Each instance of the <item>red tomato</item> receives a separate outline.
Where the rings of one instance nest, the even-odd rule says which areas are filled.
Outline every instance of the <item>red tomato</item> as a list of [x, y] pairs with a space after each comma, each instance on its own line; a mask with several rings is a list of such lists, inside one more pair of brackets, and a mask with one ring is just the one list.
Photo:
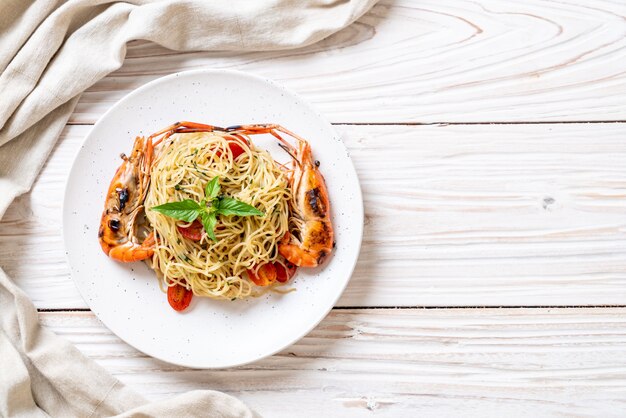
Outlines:
[[189, 305], [191, 301], [193, 295], [192, 291], [187, 289], [183, 286], [179, 284], [175, 284], [175, 285], [168, 287], [167, 295], [169, 304], [174, 310], [178, 311], [182, 311], [186, 309]]
[[287, 282], [292, 277], [293, 277], [298, 267], [288, 262], [286, 267], [279, 263], [269, 263], [263, 265], [257, 269], [257, 273], [255, 275], [254, 268], [247, 271], [250, 279], [252, 281], [258, 286], [266, 286], [276, 281], [283, 283]]
[[243, 146], [239, 143], [235, 141], [231, 141], [228, 145], [230, 150], [231, 151], [233, 155], [233, 159], [235, 159], [244, 152], [244, 150]]
[[199, 220], [195, 220], [190, 226], [186, 227], [177, 226], [178, 231], [186, 238], [195, 241], [199, 241], [202, 237], [203, 225]]
[[258, 268], [255, 275], [254, 269], [247, 270], [248, 276], [253, 283], [258, 286], [265, 286], [269, 285], [274, 282], [277, 278], [277, 272], [276, 268], [273, 263], [269, 263], [263, 265]]
[[[230, 150], [233, 155], [233, 159], [235, 159], [240, 155], [245, 152], [244, 150], [243, 143], [246, 142], [242, 139], [240, 140], [236, 140], [232, 139], [230, 140], [229, 141], [228, 146]], [[218, 150], [215, 154], [217, 157], [221, 157], [222, 152]]]
[[277, 273], [277, 281], [284, 283], [288, 281], [292, 277], [293, 277], [298, 267], [288, 262], [286, 267], [279, 263], [274, 263]]

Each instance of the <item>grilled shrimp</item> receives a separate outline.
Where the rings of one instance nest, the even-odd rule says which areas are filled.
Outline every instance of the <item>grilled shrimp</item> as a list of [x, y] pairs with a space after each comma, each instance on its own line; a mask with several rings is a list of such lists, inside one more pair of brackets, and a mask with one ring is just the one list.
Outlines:
[[[143, 260], [152, 256], [155, 242], [153, 233], [147, 231], [143, 202], [144, 202], [149, 183], [150, 169], [153, 157], [153, 145], [152, 138], [137, 137], [134, 143], [133, 152], [128, 156], [121, 154], [123, 161], [117, 170], [110, 184], [107, 194], [98, 234], [100, 245], [106, 254], [117, 261], [128, 262]], [[140, 243], [140, 232], [144, 233], [145, 239]]]

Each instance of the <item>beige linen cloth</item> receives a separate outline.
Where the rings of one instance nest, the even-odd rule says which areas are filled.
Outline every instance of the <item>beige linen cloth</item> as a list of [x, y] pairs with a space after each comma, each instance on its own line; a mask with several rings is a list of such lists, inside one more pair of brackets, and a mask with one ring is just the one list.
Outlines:
[[[348, 25], [370, 8], [376, 0], [231, 0], [181, 1], [133, 0], [123, 1], [101, 0], [0, 0], [0, 218], [15, 197], [28, 191], [75, 106], [81, 93], [98, 80], [121, 66], [125, 55], [127, 42], [139, 39], [150, 40], [174, 50], [267, 50], [292, 48], [313, 43]], [[126, 387], [70, 344], [39, 325], [36, 309], [26, 295], [0, 269], [0, 415], [4, 417], [96, 417], [107, 416], [140, 417], [247, 417], [256, 415], [246, 405], [231, 396], [215, 391], [195, 391], [167, 400], [151, 403]]]

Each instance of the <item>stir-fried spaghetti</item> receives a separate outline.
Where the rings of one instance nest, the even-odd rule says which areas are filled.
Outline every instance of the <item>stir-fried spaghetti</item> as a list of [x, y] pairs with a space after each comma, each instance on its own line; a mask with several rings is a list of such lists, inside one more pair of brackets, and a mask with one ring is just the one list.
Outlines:
[[[150, 184], [145, 201], [146, 215], [153, 229], [156, 242], [150, 263], [160, 276], [163, 287], [178, 284], [191, 288], [195, 295], [221, 299], [240, 299], [253, 294], [253, 284], [246, 278], [245, 271], [267, 263], [280, 262], [277, 247], [278, 243], [288, 230], [289, 204], [291, 193], [286, 176], [268, 152], [256, 149], [252, 142], [239, 133], [236, 137], [224, 132], [175, 133], [161, 144], [161, 150], [150, 171]], [[205, 187], [208, 181], [219, 176], [222, 194], [247, 203], [263, 212], [264, 216], [220, 216], [215, 227], [216, 242], [204, 234], [199, 241], [190, 240], [181, 235], [180, 228], [190, 225], [149, 209], [166, 203], [188, 199], [200, 201], [205, 197]], [[235, 140], [244, 151], [235, 158], [229, 146]]]
[[[281, 291], [275, 287], [289, 282], [299, 268], [314, 268], [323, 263], [333, 250], [335, 243], [327, 188], [308, 141], [278, 124], [235, 125], [225, 128], [181, 120], [147, 137], [137, 136], [130, 155], [121, 154], [122, 161], [109, 185], [98, 231], [98, 239], [104, 254], [119, 262], [147, 261], [158, 274], [161, 288], [167, 291], [168, 302], [173, 309], [181, 312], [189, 306], [193, 295], [232, 300], [260, 294], [270, 289], [282, 293], [293, 289]], [[250, 136], [271, 134], [292, 159], [290, 166], [277, 164], [270, 154], [255, 147]], [[283, 137], [289, 136], [295, 144]]]

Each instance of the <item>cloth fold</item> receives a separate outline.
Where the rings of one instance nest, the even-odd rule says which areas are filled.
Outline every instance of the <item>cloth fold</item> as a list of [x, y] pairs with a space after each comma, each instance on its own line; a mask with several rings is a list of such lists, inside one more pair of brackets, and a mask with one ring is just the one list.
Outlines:
[[[1, 0], [0, 5], [0, 219], [14, 198], [28, 191], [75, 107], [81, 93], [100, 79], [121, 66], [126, 53], [126, 44], [133, 40], [148, 40], [177, 51], [208, 50], [256, 51], [296, 48], [316, 42], [347, 26], [368, 10], [377, 0], [258, 0], [254, 1], [150, 0], [113, 1], [109, 0]], [[67, 342], [39, 325], [37, 311], [25, 293], [0, 270], [0, 415], [8, 417], [99, 417], [103, 416], [144, 417], [171, 416], [250, 417], [257, 415], [240, 401], [226, 394], [207, 390], [190, 392], [171, 399], [151, 403], [125, 386]]]

